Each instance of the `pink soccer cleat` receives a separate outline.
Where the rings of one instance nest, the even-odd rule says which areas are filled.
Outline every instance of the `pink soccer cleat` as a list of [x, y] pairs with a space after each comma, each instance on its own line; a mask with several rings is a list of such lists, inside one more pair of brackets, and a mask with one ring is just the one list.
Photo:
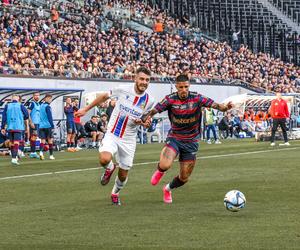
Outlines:
[[100, 180], [101, 185], [106, 185], [108, 184], [113, 173], [116, 168], [116, 166], [114, 163], [113, 168], [114, 169], [105, 169], [105, 171], [101, 177]]
[[161, 172], [158, 170], [156, 170], [152, 176], [151, 180], [151, 184], [153, 185], [157, 185], [163, 176], [165, 172]]
[[172, 203], [172, 195], [171, 191], [167, 191], [166, 188], [166, 184], [163, 188], [163, 198], [164, 202], [169, 204]]
[[112, 204], [115, 205], [120, 206], [121, 204], [121, 202], [118, 194], [111, 194], [111, 196]]

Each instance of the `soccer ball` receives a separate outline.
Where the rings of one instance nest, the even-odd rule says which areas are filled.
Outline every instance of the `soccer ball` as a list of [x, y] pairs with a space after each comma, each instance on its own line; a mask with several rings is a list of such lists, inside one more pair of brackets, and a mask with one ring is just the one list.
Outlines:
[[241, 209], [245, 207], [246, 199], [243, 193], [237, 190], [232, 190], [227, 193], [226, 194], [224, 198], [224, 205], [228, 211], [237, 212]]

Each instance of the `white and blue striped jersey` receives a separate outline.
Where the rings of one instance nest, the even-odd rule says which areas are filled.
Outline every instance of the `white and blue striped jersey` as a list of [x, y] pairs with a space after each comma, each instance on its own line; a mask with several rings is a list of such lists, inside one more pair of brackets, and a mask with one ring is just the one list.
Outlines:
[[117, 88], [111, 91], [111, 98], [117, 98], [116, 105], [112, 113], [108, 126], [108, 130], [117, 137], [126, 139], [131, 140], [136, 140], [137, 130], [137, 126], [133, 120], [143, 117], [141, 116], [151, 110], [154, 105], [154, 99], [148, 95], [145, 91], [142, 95], [138, 95], [135, 91], [133, 86], [126, 86], [121, 88]]

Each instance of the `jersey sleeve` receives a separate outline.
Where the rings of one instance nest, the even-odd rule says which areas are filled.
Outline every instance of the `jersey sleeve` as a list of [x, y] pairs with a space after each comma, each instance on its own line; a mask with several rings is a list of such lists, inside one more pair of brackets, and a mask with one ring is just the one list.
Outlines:
[[52, 110], [50, 106], [48, 105], [46, 108], [46, 112], [48, 120], [52, 129], [54, 129], [54, 126], [52, 114]]
[[35, 103], [31, 102], [28, 108], [28, 109], [32, 111], [34, 108], [34, 104]]
[[169, 96], [166, 96], [161, 102], [158, 103], [153, 107], [159, 112], [157, 113], [161, 113], [169, 109], [170, 105]]
[[4, 129], [7, 121], [7, 110], [8, 106], [6, 103], [4, 110], [2, 114], [2, 118], [1, 129]]
[[21, 110], [23, 114], [24, 118], [24, 120], [27, 120], [29, 118], [29, 114], [27, 110], [23, 104], [21, 106]]
[[212, 105], [215, 101], [212, 99], [204, 96], [200, 94], [198, 95], [199, 101], [199, 106], [202, 107], [211, 107]]

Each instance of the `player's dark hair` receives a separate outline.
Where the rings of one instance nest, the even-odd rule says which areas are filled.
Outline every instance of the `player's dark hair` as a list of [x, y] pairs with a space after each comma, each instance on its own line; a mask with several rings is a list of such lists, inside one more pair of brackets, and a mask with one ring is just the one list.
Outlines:
[[181, 74], [177, 76], [176, 79], [176, 83], [181, 82], [188, 82], [189, 81], [189, 77], [187, 75]]
[[49, 98], [47, 97], [52, 98], [52, 95], [51, 94], [47, 94], [46, 93], [45, 98]]
[[91, 117], [91, 119], [96, 118], [98, 118], [98, 116], [94, 115]]
[[151, 76], [151, 71], [147, 68], [142, 66], [140, 67], [136, 70], [136, 74], [143, 73], [149, 76]]
[[39, 91], [35, 91], [33, 94], [33, 95], [37, 94], [41, 94], [40, 93]]

